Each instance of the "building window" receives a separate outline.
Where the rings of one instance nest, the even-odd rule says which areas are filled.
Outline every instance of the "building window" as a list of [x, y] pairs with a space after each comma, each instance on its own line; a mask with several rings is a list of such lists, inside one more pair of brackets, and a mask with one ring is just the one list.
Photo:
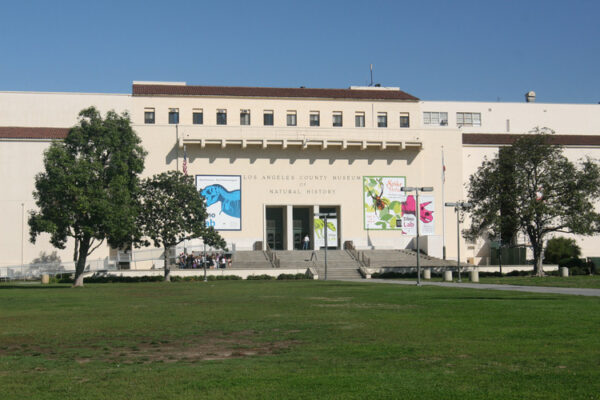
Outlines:
[[410, 127], [410, 124], [409, 113], [400, 113], [400, 127], [402, 128], [406, 128]]
[[468, 126], [481, 126], [481, 114], [479, 113], [468, 113], [458, 112], [457, 115], [457, 125]]
[[263, 115], [264, 119], [263, 117], [264, 126], [273, 126], [274, 124], [274, 114], [272, 110], [265, 110]]
[[219, 109], [218, 108], [216, 118], [217, 116], [217, 125], [227, 125], [227, 111], [224, 109]]
[[153, 108], [146, 108], [144, 112], [144, 123], [147, 124], [154, 124], [155, 122], [155, 109]]
[[383, 128], [387, 127], [387, 113], [385, 112], [379, 112], [377, 115], [377, 126], [381, 128]]
[[448, 113], [446, 112], [424, 112], [423, 115], [423, 123], [426, 125], [430, 125], [447, 126], [448, 124]]
[[199, 109], [194, 109], [193, 112], [192, 116], [193, 124], [198, 125], [202, 125], [203, 123], [203, 110]]
[[169, 108], [168, 120], [169, 124], [179, 124], [179, 109], [171, 108], [170, 110]]
[[365, 127], [365, 113], [363, 112], [357, 112], [355, 115], [355, 127]]
[[343, 119], [342, 112], [334, 112], [333, 115], [332, 125], [335, 127], [342, 127], [343, 125]]
[[250, 116], [250, 110], [246, 110], [248, 109], [244, 110], [241, 110], [240, 113], [240, 125], [250, 125], [251, 121]]
[[316, 127], [320, 126], [320, 115], [318, 111], [311, 111], [310, 114], [310, 126], [316, 126]]
[[287, 126], [297, 126], [297, 115], [296, 111], [287, 111], [287, 119], [286, 117], [287, 122]]

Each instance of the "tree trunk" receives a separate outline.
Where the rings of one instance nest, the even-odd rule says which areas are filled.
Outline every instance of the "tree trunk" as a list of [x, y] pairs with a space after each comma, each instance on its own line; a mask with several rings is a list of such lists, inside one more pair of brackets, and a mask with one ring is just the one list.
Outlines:
[[168, 247], [165, 246], [164, 251], [164, 281], [166, 282], [170, 282], [171, 280], [170, 272], [171, 273], [168, 263]]
[[75, 276], [74, 280], [73, 287], [84, 287], [83, 276], [84, 271], [91, 239], [89, 236], [84, 236], [84, 238], [80, 241], [79, 245], [79, 249], [75, 272]]
[[535, 274], [536, 276], [541, 277], [545, 276], [543, 269], [542, 260], [542, 250], [541, 245], [537, 244], [539, 245], [534, 245], [534, 254]]

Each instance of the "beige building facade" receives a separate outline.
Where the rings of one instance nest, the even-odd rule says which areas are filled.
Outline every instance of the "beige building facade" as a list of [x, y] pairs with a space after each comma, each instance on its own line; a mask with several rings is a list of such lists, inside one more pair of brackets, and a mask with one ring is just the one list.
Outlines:
[[[131, 94], [28, 93], [0, 92], [0, 169], [2, 218], [0, 230], [0, 266], [28, 264], [41, 253], [55, 251], [43, 235], [34, 245], [28, 241], [27, 212], [35, 207], [32, 195], [35, 175], [43, 170], [43, 152], [53, 140], [60, 140], [76, 122], [78, 111], [93, 105], [103, 111], [130, 112], [133, 126], [148, 153], [144, 177], [168, 170], [184, 170], [194, 177], [209, 206], [210, 220], [220, 231], [231, 249], [244, 250], [268, 247], [285, 250], [300, 249], [307, 235], [310, 248], [322, 247], [325, 234], [330, 247], [342, 248], [348, 242], [359, 248], [411, 248], [415, 246], [415, 221], [422, 221], [420, 245], [432, 256], [442, 257], [445, 244], [447, 257], [456, 259], [457, 240], [454, 212], [444, 207], [444, 202], [465, 199], [465, 184], [486, 155], [490, 157], [515, 134], [526, 133], [534, 127], [548, 126], [564, 137], [568, 156], [575, 159], [588, 155], [596, 158], [600, 149], [600, 114], [599, 105], [572, 105], [529, 103], [425, 102], [396, 88], [352, 87], [348, 89], [260, 88], [191, 86], [183, 83], [134, 82]], [[489, 250], [484, 240], [477, 243], [460, 242], [462, 259], [481, 264], [489, 263]], [[103, 245], [90, 258], [98, 268], [111, 264], [114, 253]], [[415, 193], [400, 192], [401, 187], [431, 187], [433, 191], [420, 193], [423, 208], [414, 207]], [[586, 255], [593, 256], [599, 238], [578, 238]], [[330, 232], [323, 231], [321, 213], [329, 213]], [[58, 252], [63, 262], [72, 259], [72, 247]], [[200, 246], [202, 242], [190, 242], [186, 246]], [[446, 167], [445, 181], [443, 176], [442, 158]]]

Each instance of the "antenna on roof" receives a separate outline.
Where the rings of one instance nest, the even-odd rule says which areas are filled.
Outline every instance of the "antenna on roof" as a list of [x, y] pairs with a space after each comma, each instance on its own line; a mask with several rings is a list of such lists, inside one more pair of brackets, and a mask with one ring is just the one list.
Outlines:
[[373, 86], [373, 64], [370, 64], [370, 80], [371, 78], [370, 85], [368, 86]]

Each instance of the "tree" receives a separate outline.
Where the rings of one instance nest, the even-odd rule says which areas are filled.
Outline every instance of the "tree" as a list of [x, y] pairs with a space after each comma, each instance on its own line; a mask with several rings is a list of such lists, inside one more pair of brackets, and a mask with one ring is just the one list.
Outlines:
[[143, 206], [142, 211], [139, 215], [138, 224], [144, 235], [151, 239], [155, 247], [164, 247], [164, 281], [170, 281], [170, 270], [168, 260], [168, 250], [185, 240], [200, 238], [208, 245], [217, 248], [225, 248], [226, 244], [222, 237], [211, 227], [206, 226], [207, 213], [204, 199], [200, 196], [193, 183], [192, 177], [186, 176], [179, 172], [169, 171], [144, 180], [142, 184], [142, 200]]
[[75, 240], [74, 260], [76, 264], [74, 286], [83, 286], [83, 274], [87, 257], [105, 240], [116, 249], [131, 244], [139, 235], [136, 231], [135, 221], [139, 208], [137, 200], [139, 189], [139, 174], [143, 171], [145, 152], [140, 145], [140, 140], [131, 127], [129, 116], [125, 113], [120, 115], [110, 110], [103, 119], [98, 109], [91, 107], [80, 112], [78, 125], [72, 128], [63, 142], [53, 142], [44, 155], [44, 171], [36, 176], [34, 196], [39, 211], [29, 211], [30, 241], [35, 243], [37, 236], [43, 232], [51, 234], [51, 243], [58, 248], [64, 248], [69, 237]]
[[[536, 128], [528, 134], [520, 137], [510, 146], [504, 149], [491, 160], [486, 159], [469, 181], [468, 190], [469, 201], [473, 206], [470, 212], [472, 223], [467, 233], [471, 238], [488, 231], [493, 238], [512, 224], [528, 236], [533, 251], [536, 275], [543, 276], [542, 257], [544, 239], [548, 233], [557, 232], [591, 235], [600, 231], [600, 214], [596, 212], [593, 201], [600, 195], [600, 168], [594, 161], [588, 158], [575, 165], [564, 156], [562, 147], [552, 143], [553, 131], [547, 128]], [[506, 180], [508, 176], [512, 181], [508, 187]]]
[[544, 253], [544, 262], [558, 264], [561, 260], [568, 259], [577, 258], [580, 256], [581, 252], [580, 248], [572, 238], [556, 237], [547, 241]]

